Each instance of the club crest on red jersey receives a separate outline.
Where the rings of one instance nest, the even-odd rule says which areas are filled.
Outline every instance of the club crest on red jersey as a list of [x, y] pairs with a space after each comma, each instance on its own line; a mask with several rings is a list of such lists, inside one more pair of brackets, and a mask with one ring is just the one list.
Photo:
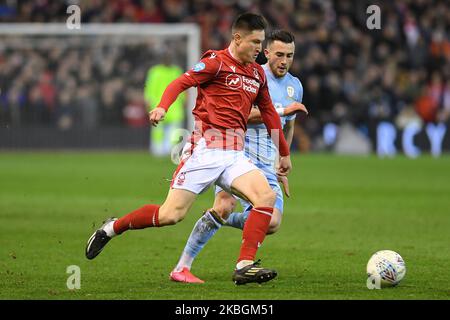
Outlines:
[[240, 76], [235, 74], [229, 74], [226, 78], [226, 85], [232, 89], [234, 90], [239, 89], [242, 85], [242, 80]]
[[259, 80], [259, 74], [257, 69], [255, 68], [253, 68], [253, 70], [255, 78]]

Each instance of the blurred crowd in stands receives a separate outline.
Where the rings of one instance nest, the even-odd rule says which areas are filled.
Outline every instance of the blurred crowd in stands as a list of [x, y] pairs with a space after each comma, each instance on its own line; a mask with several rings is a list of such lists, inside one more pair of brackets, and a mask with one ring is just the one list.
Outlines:
[[[74, 3], [81, 7], [81, 23], [101, 22], [110, 23], [197, 23], [202, 29], [202, 49], [223, 49], [229, 42], [230, 25], [237, 14], [247, 11], [260, 12], [266, 17], [273, 28], [285, 28], [294, 32], [296, 37], [296, 57], [291, 72], [302, 81], [304, 88], [304, 103], [310, 111], [310, 116], [299, 124], [307, 136], [319, 135], [323, 124], [330, 122], [338, 123], [347, 122], [363, 129], [373, 122], [385, 120], [395, 123], [401, 128], [411, 121], [426, 122], [448, 122], [450, 115], [450, 6], [446, 0], [397, 0], [393, 1], [305, 0], [256, 1], [248, 0], [91, 0], [69, 1], [33, 0], [5, 0], [0, 6], [0, 22], [65, 22], [68, 16], [65, 9]], [[143, 104], [143, 86], [146, 71], [150, 66], [147, 49], [136, 47], [128, 48], [124, 46], [101, 55], [88, 51], [55, 48], [49, 51], [24, 50], [16, 53], [0, 45], [0, 115], [13, 121], [17, 117], [27, 122], [26, 116], [20, 115], [20, 111], [28, 108], [32, 122], [58, 123], [62, 126], [70, 124], [56, 116], [76, 109], [97, 110], [95, 118], [86, 111], [83, 123], [87, 125], [126, 123], [125, 107], [133, 101], [137, 104]], [[366, 23], [370, 14], [366, 12], [367, 6], [377, 4], [381, 11], [381, 29], [368, 30]], [[22, 109], [15, 104], [23, 105]]]
[[[147, 114], [144, 96], [144, 87], [147, 71], [152, 65], [159, 63], [166, 50], [182, 52], [186, 49], [185, 39], [174, 39], [169, 42], [159, 39], [146, 38], [139, 36], [133, 38], [128, 35], [113, 36], [103, 35], [94, 37], [78, 36], [6, 36], [0, 39], [0, 73], [0, 123], [13, 126], [36, 125], [55, 125], [62, 129], [69, 129], [73, 127], [94, 128], [100, 125], [114, 125], [147, 126]], [[174, 63], [185, 63], [186, 58], [183, 52]]]

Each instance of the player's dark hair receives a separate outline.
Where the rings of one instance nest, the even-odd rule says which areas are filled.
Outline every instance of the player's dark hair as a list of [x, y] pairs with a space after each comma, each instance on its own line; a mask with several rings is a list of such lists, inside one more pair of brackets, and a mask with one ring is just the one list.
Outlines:
[[265, 30], [267, 27], [267, 22], [265, 18], [261, 15], [247, 12], [249, 13], [244, 13], [238, 16], [234, 21], [232, 25], [232, 33], [233, 33], [237, 30], [241, 30], [250, 32], [256, 30]]
[[280, 41], [284, 43], [290, 43], [295, 42], [295, 38], [293, 34], [291, 32], [284, 30], [274, 30], [269, 33], [269, 34], [266, 39], [267, 43], [267, 45], [269, 45], [275, 41]]

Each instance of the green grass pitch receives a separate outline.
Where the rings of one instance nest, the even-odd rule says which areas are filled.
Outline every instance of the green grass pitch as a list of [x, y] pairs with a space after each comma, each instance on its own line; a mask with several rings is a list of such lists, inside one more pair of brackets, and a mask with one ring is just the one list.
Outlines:
[[[19, 153], [7, 152], [0, 155], [0, 299], [297, 299], [450, 299], [450, 156], [434, 159], [426, 155], [414, 160], [403, 158], [379, 159], [375, 157], [343, 157], [327, 155], [293, 155], [294, 170], [290, 176], [291, 198], [286, 201], [283, 225], [278, 233], [267, 237], [258, 254], [265, 266], [276, 268], [280, 275], [273, 281], [260, 285], [235, 286], [231, 279], [241, 240], [241, 231], [230, 228], [220, 230], [194, 263], [192, 271], [207, 282], [203, 285], [187, 285], [169, 281], [168, 275], [177, 260], [194, 223], [214, 199], [211, 189], [200, 197], [183, 222], [171, 227], [130, 231], [113, 240], [95, 260], [89, 261], [83, 256], [86, 240], [106, 217], [122, 215], [146, 203], [161, 203], [167, 192], [170, 178], [175, 166], [168, 159], [156, 159], [143, 152], [106, 153]], [[406, 261], [407, 275], [398, 288], [367, 290], [365, 268], [370, 255], [380, 249], [389, 249], [399, 252]], [[66, 285], [69, 265], [78, 265], [81, 271], [81, 289], [69, 290]]]

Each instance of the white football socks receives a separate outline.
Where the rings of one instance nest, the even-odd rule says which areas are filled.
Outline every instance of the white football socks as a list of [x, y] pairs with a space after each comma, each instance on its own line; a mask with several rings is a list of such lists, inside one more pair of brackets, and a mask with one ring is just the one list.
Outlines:
[[184, 267], [187, 267], [190, 271], [194, 258], [189, 255], [185, 252], [183, 252], [175, 269], [176, 272], [181, 272]]
[[106, 233], [108, 237], [112, 238], [112, 237], [116, 236], [116, 232], [115, 234], [113, 227], [115, 221], [116, 220], [112, 221], [105, 225], [103, 229]]
[[254, 263], [254, 261], [250, 260], [241, 260], [241, 261], [237, 263], [236, 268], [238, 270], [243, 268]]

